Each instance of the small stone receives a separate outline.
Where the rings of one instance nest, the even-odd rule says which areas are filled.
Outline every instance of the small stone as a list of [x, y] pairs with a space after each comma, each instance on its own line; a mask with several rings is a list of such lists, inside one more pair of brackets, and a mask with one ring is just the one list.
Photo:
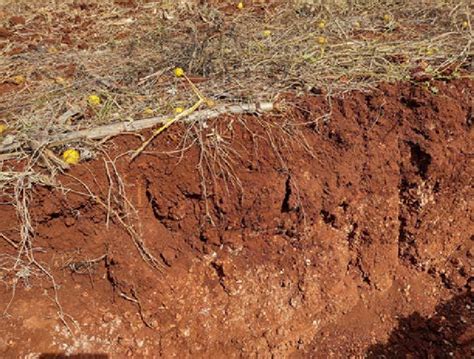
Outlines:
[[298, 307], [299, 303], [298, 299], [294, 297], [290, 299], [289, 303], [291, 307], [296, 308]]
[[75, 219], [71, 217], [67, 217], [65, 220], [65, 223], [66, 227], [70, 227], [74, 225], [76, 222], [76, 220]]

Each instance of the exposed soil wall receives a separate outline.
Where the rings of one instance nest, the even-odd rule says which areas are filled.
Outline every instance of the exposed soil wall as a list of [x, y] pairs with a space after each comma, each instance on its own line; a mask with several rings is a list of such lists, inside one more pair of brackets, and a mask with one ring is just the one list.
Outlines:
[[[35, 234], [36, 258], [52, 271], [59, 286], [59, 301], [76, 336], [72, 337], [57, 319], [50, 281], [39, 275], [17, 282], [14, 296], [0, 330], [0, 354], [5, 357], [36, 353], [104, 353], [112, 357], [161, 355], [166, 357], [283, 356], [347, 357], [353, 355], [450, 355], [461, 358], [469, 352], [473, 339], [471, 307], [473, 242], [472, 208], [473, 148], [472, 136], [474, 83], [468, 79], [444, 83], [383, 85], [369, 94], [355, 92], [329, 101], [322, 95], [291, 98], [292, 106], [278, 113], [259, 117], [221, 118], [209, 123], [200, 138], [205, 147], [193, 146], [182, 156], [163, 152], [175, 150], [185, 130], [177, 126], [156, 139], [147, 151], [130, 164], [127, 155], [114, 161], [128, 197], [137, 212], [141, 227], [132, 215], [125, 220], [141, 232], [144, 245], [159, 262], [159, 271], [146, 264], [129, 234], [112, 213], [89, 197], [74, 191], [86, 192], [84, 184], [114, 210], [124, 216], [117, 178], [108, 160], [139, 146], [140, 140], [133, 135], [121, 136], [108, 145], [107, 156], [79, 165], [58, 179], [64, 189], [36, 188], [31, 208]], [[14, 208], [7, 204], [0, 206], [0, 231], [13, 240], [20, 239]], [[13, 276], [5, 274], [0, 292], [0, 304], [5, 308], [12, 297]], [[15, 249], [0, 241], [1, 252], [15, 255]], [[81, 330], [75, 330], [71, 317]]]

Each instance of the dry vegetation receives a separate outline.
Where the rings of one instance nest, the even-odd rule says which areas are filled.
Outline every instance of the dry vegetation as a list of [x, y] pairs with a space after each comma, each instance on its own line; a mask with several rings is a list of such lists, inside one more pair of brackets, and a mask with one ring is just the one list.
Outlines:
[[[322, 91], [331, 94], [370, 87], [378, 82], [410, 79], [417, 67], [429, 78], [457, 76], [459, 68], [472, 66], [472, 34], [469, 1], [427, 1], [422, 5], [409, 1], [287, 1], [261, 1], [245, 2], [242, 10], [237, 9], [236, 2], [150, 1], [43, 1], [6, 1], [2, 7], [3, 18], [2, 29], [12, 36], [2, 38], [0, 69], [3, 84], [0, 105], [1, 120], [10, 128], [0, 144], [3, 158], [30, 156], [35, 148], [47, 146], [49, 136], [109, 123], [135, 120], [145, 117], [168, 114], [177, 106], [186, 107], [195, 102], [192, 93], [180, 79], [174, 78], [171, 70], [176, 66], [183, 67], [192, 80], [211, 98], [220, 103], [271, 101], [281, 92]], [[87, 97], [96, 93], [103, 100], [100, 106], [88, 108]], [[4, 90], [14, 86], [13, 92]]]

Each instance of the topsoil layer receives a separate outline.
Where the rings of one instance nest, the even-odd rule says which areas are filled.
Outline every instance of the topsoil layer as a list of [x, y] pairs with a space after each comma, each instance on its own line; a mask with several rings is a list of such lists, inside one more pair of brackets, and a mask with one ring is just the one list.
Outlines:
[[[474, 81], [460, 80], [446, 83], [382, 85], [370, 94], [355, 92], [329, 100], [320, 95], [291, 98], [292, 105], [280, 112], [262, 116], [224, 117], [208, 122], [196, 143], [184, 153], [166, 153], [177, 148], [185, 130], [176, 126], [156, 139], [132, 164], [123, 153], [140, 145], [140, 139], [130, 134], [111, 141], [103, 158], [81, 164], [57, 178], [64, 188], [35, 188], [30, 208], [34, 230], [33, 251], [37, 259], [56, 279], [58, 298], [73, 337], [59, 318], [50, 279], [32, 265], [21, 272], [3, 274], [0, 298], [2, 311], [9, 304], [0, 326], [0, 356], [94, 353], [112, 357], [132, 356], [195, 357], [349, 357], [358, 355], [397, 357], [468, 357], [474, 340], [472, 291], [473, 231], [472, 213], [473, 143], [472, 138]], [[4, 202], [0, 207], [0, 232], [15, 242], [19, 240], [19, 226], [13, 205]], [[149, 265], [114, 212], [139, 231], [145, 247], [157, 260], [158, 270]], [[128, 199], [138, 212], [126, 213], [117, 173], [121, 176]], [[15, 256], [16, 250], [5, 241], [0, 241], [0, 252]], [[104, 206], [84, 194], [86, 186], [103, 201]], [[117, 174], [109, 161], [114, 158]]]

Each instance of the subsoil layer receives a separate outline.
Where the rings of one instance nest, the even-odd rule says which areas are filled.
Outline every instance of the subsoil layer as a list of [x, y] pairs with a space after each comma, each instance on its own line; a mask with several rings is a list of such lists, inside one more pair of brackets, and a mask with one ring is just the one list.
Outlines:
[[[51, 272], [58, 287], [58, 298], [72, 335], [58, 316], [51, 280], [32, 265], [29, 272], [1, 272], [0, 305], [8, 310], [0, 319], [0, 357], [92, 353], [112, 357], [133, 356], [192, 357], [347, 357], [365, 355], [372, 357], [469, 357], [474, 339], [472, 304], [473, 220], [472, 210], [474, 81], [463, 79], [429, 84], [383, 84], [370, 93], [353, 92], [330, 100], [323, 95], [289, 96], [279, 101], [280, 112], [260, 116], [224, 117], [208, 122], [201, 132], [187, 132], [187, 138], [197, 141], [182, 154], [175, 151], [187, 129], [176, 126], [160, 136], [132, 163], [124, 153], [141, 145], [140, 138], [128, 134], [109, 141], [104, 156], [84, 163], [57, 177], [58, 187], [34, 187], [30, 208], [34, 231], [33, 250], [36, 260]], [[0, 232], [13, 241], [20, 241], [18, 219], [7, 193], [0, 208]], [[140, 233], [146, 251], [156, 258], [157, 269], [147, 263], [147, 254], [140, 250], [123, 223]], [[15, 258], [16, 248], [0, 240], [2, 259]], [[120, 184], [135, 211], [126, 208]], [[84, 195], [89, 189], [97, 198]]]

